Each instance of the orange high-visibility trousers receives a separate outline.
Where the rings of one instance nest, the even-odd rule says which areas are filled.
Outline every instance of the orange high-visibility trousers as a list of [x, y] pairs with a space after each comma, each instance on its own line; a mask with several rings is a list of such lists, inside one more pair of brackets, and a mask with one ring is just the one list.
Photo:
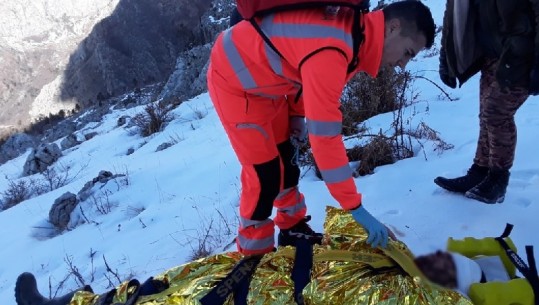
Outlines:
[[[274, 224], [281, 229], [288, 229], [300, 221], [307, 214], [303, 196], [299, 191], [297, 187], [300, 171], [297, 165], [293, 163], [294, 148], [289, 139], [289, 102], [285, 96], [275, 99], [246, 94], [244, 91], [232, 89], [226, 85], [226, 80], [216, 71], [212, 69], [211, 64], [208, 73], [208, 89], [211, 99], [242, 167], [241, 173], [240, 222], [237, 244], [239, 252], [247, 255], [262, 254], [272, 251], [274, 247]], [[278, 209], [274, 220], [270, 219], [274, 205]]]

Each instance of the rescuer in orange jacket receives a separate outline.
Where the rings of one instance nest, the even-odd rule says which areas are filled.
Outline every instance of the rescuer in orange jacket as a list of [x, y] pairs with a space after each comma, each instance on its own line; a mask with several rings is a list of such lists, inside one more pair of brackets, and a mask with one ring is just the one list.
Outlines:
[[[375, 78], [382, 68], [405, 67], [409, 60], [422, 50], [431, 47], [434, 39], [435, 25], [429, 9], [419, 1], [405, 0], [389, 4], [384, 9], [361, 15], [361, 24], [364, 28], [364, 39], [359, 50], [359, 64], [352, 73], [347, 70], [353, 56], [352, 29], [354, 15], [352, 10], [305, 9], [281, 12], [258, 18], [257, 23], [283, 57], [276, 53], [248, 21], [241, 21], [219, 35], [211, 52], [211, 61], [207, 76], [209, 93], [233, 148], [242, 166], [241, 177], [240, 220], [239, 233], [236, 241], [239, 251], [246, 255], [259, 255], [274, 250], [274, 225], [279, 226], [279, 245], [293, 245], [298, 238], [305, 238], [315, 243], [321, 241], [321, 234], [314, 232], [307, 223], [305, 199], [298, 189], [299, 167], [292, 161], [294, 153], [293, 141], [304, 141], [308, 135], [314, 157], [330, 193], [343, 209], [350, 211], [355, 220], [369, 232], [369, 243], [374, 247], [387, 245], [388, 230], [363, 207], [361, 194], [357, 191], [341, 137], [342, 115], [340, 108], [340, 97], [346, 83], [360, 70]], [[277, 216], [270, 220], [273, 207], [277, 208]]]

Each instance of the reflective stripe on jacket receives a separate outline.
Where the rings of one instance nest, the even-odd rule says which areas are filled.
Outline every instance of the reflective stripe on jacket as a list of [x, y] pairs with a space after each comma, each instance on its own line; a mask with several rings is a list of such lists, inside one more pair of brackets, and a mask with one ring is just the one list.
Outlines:
[[337, 16], [329, 15], [322, 9], [311, 9], [277, 13], [258, 20], [260, 27], [269, 38], [282, 55], [284, 60], [267, 45], [249, 22], [243, 21], [219, 35], [211, 54], [211, 68], [221, 75], [227, 82], [227, 89], [240, 95], [250, 94], [274, 99], [284, 95], [295, 96], [301, 87], [303, 94], [296, 104], [290, 97], [290, 115], [306, 115], [310, 140], [314, 157], [331, 194], [345, 210], [355, 208], [361, 203], [361, 196], [357, 191], [348, 162], [341, 134], [342, 126], [342, 114], [340, 110], [340, 96], [347, 81], [360, 70], [375, 78], [378, 73], [382, 56], [384, 36], [384, 16], [382, 10], [363, 15], [362, 20], [365, 38], [359, 52], [359, 65], [353, 73], [347, 73], [348, 65], [352, 60], [352, 35], [353, 11], [343, 9]]

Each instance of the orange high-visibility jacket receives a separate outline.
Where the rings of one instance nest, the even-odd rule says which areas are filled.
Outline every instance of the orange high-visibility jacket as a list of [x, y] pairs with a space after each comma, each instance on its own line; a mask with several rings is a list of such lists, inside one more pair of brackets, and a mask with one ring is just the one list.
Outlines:
[[384, 39], [384, 16], [382, 11], [376, 11], [363, 15], [362, 21], [365, 37], [359, 52], [359, 65], [354, 73], [347, 73], [348, 66], [352, 59], [352, 35], [353, 11], [343, 9], [337, 16], [328, 14], [325, 9], [314, 9], [281, 12], [258, 19], [259, 26], [271, 40], [284, 58], [282, 58], [267, 45], [249, 22], [243, 21], [219, 35], [212, 52], [211, 68], [227, 81], [227, 89], [240, 95], [254, 95], [270, 98], [277, 98], [287, 95], [293, 98], [302, 87], [302, 95], [300, 99], [289, 98], [290, 115], [305, 115], [313, 154], [325, 182], [331, 194], [344, 209], [355, 209], [361, 202], [361, 197], [356, 188], [342, 139], [342, 114], [339, 108], [342, 91], [347, 81], [359, 71], [363, 71], [373, 77], [377, 75], [381, 62]]

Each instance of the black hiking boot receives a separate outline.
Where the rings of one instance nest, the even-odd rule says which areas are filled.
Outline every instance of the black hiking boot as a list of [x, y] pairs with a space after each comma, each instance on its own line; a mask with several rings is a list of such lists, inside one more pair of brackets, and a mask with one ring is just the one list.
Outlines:
[[449, 191], [464, 194], [471, 189], [483, 181], [487, 176], [489, 171], [488, 167], [484, 167], [473, 164], [468, 170], [466, 175], [460, 177], [449, 179], [450, 178], [438, 177], [433, 180], [437, 185]]
[[506, 187], [507, 189], [510, 174], [508, 170], [495, 169], [491, 169], [487, 177], [479, 184], [464, 194], [466, 197], [470, 198], [490, 204], [495, 203], [501, 203], [505, 200]]
[[41, 295], [37, 288], [37, 283], [35, 278], [33, 274], [27, 272], [20, 274], [17, 279], [15, 289], [15, 296], [17, 305], [69, 305], [73, 296], [77, 291], [82, 290], [86, 291], [93, 292], [90, 286], [86, 286], [83, 288], [69, 293], [63, 296], [57, 297], [59, 298], [49, 299]]
[[306, 223], [311, 220], [311, 216], [309, 215], [297, 223], [297, 224], [290, 228], [281, 230], [278, 236], [278, 246], [295, 246], [298, 240], [304, 239], [309, 241], [312, 244], [321, 244], [322, 242], [323, 234], [316, 232]]

